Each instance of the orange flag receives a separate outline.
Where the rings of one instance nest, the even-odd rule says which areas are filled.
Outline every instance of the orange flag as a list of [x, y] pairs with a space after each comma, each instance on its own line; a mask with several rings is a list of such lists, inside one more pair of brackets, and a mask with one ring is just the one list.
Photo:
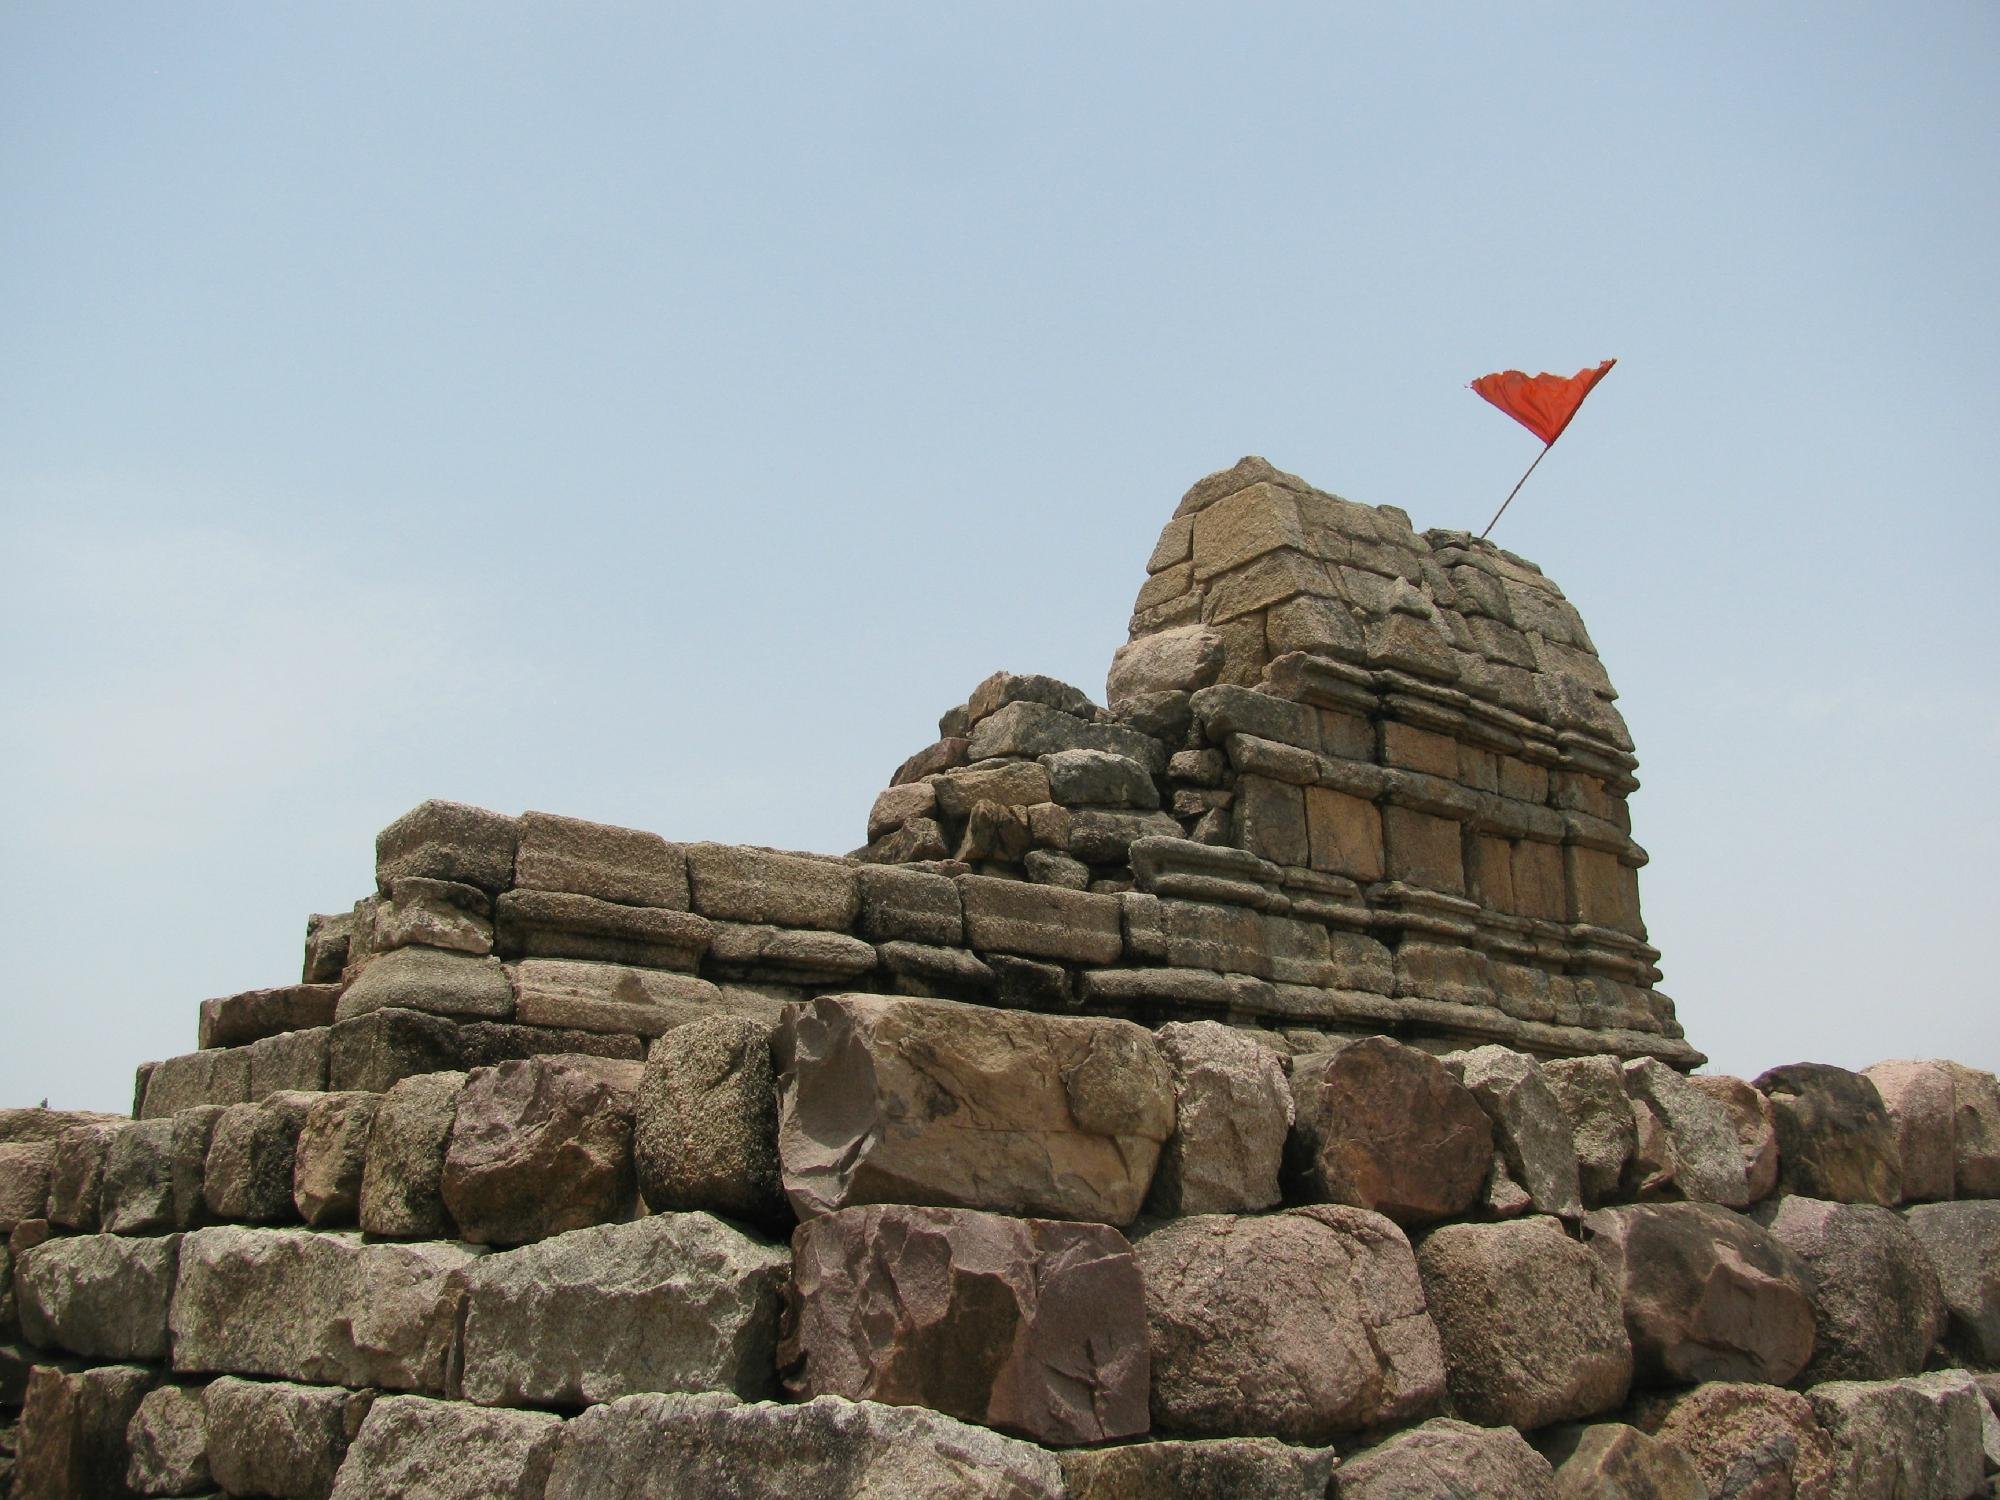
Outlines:
[[1589, 393], [1617, 362], [1609, 358], [1593, 369], [1586, 369], [1568, 378], [1545, 373], [1531, 376], [1515, 369], [1482, 376], [1471, 383], [1471, 389], [1491, 404], [1515, 419], [1549, 446], [1562, 434]]

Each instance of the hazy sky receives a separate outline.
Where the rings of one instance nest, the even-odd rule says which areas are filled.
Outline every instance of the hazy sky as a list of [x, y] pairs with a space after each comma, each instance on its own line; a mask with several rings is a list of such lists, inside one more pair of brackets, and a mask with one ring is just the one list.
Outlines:
[[1644, 909], [1689, 1035], [1724, 1070], [1940, 1054], [2000, 1067], [1993, 905], [1999, 464], [2000, 6], [1381, 6], [106, 6], [71, 3], [0, 8], [0, 938], [8, 958], [0, 1102], [124, 1107], [137, 1061], [192, 1048], [201, 997], [296, 979], [304, 919], [369, 891], [374, 831], [426, 796], [562, 812], [694, 837], [846, 851], [889, 772], [992, 669], [1047, 671], [1098, 693], [1158, 529], [1192, 480], [1254, 451], [1350, 499], [1405, 506], [1419, 526], [1479, 527], [1535, 452], [1535, 441], [1464, 389], [1478, 373], [1621, 361], [1495, 533], [1558, 580], [1590, 623], [1640, 750]]

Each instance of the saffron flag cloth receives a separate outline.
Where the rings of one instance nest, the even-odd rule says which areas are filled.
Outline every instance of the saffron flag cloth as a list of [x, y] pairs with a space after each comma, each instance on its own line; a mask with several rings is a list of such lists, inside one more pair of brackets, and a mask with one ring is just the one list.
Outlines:
[[1566, 428], [1589, 393], [1617, 362], [1609, 358], [1593, 369], [1586, 369], [1569, 378], [1545, 373], [1530, 376], [1515, 369], [1482, 376], [1471, 383], [1471, 388], [1490, 404], [1512, 417], [1550, 446]]

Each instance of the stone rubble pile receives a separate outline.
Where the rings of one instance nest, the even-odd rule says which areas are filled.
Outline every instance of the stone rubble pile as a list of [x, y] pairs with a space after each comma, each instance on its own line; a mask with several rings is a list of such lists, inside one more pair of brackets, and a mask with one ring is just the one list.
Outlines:
[[754, 1496], [1881, 1497], [1992, 1495], [2000, 1445], [2000, 1081], [1951, 1062], [1781, 1066], [1752, 1081], [1696, 1075], [1643, 940], [1624, 805], [1634, 763], [1579, 619], [1534, 569], [1492, 548], [1327, 496], [1250, 459], [1196, 487], [1163, 537], [1105, 708], [1052, 679], [997, 674], [876, 801], [866, 849], [847, 859], [666, 839], [571, 819], [427, 802], [381, 833], [374, 895], [309, 925], [301, 983], [204, 1002], [194, 1051], [140, 1068], [132, 1117], [0, 1109], [0, 1496], [487, 1497]]

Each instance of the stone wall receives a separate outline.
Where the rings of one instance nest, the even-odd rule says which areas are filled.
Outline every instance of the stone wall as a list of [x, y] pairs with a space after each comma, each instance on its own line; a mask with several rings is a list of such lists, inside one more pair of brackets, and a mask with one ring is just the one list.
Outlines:
[[[132, 1117], [0, 1110], [0, 1495], [465, 1496], [1937, 1496], [1988, 1494], [2000, 1450], [2000, 1081], [1949, 1062], [1779, 1067], [1753, 1081], [1704, 1076], [1652, 984], [1622, 807], [1632, 767], [1604, 687], [1573, 706], [1582, 628], [1525, 564], [1320, 495], [1250, 460], [1195, 488], [1163, 540], [1106, 708], [1050, 679], [996, 674], [893, 779], [854, 858], [691, 843], [557, 817], [426, 802], [378, 837], [376, 890], [345, 913], [310, 919], [300, 983], [203, 1002], [193, 1052], [140, 1067]], [[1512, 709], [1458, 656], [1417, 672], [1419, 618], [1448, 651], [1527, 649]], [[1379, 615], [1347, 569], [1409, 585]]]

